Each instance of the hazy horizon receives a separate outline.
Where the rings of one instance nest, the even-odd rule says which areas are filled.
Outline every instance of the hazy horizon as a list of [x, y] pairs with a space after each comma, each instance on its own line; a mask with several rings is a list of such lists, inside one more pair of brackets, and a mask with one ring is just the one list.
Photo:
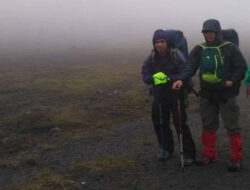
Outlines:
[[152, 35], [155, 30], [159, 28], [168, 29], [179, 29], [183, 31], [188, 41], [190, 50], [196, 44], [203, 41], [201, 30], [202, 23], [209, 18], [215, 18], [219, 20], [223, 29], [234, 28], [238, 33], [240, 37], [240, 47], [247, 58], [250, 47], [248, 41], [248, 36], [250, 32], [250, 3], [246, 0], [240, 0], [236, 1], [228, 0], [212, 0], [202, 2], [198, 0], [181, 1], [163, 0], [129, 0], [125, 1], [109, 0], [104, 1], [98, 0], [75, 0], [71, 1], [63, 0], [45, 0], [41, 1], [37, 0], [2, 0], [0, 4], [0, 9], [1, 13], [0, 20], [1, 24], [0, 31], [0, 56], [27, 53], [42, 53], [71, 51], [89, 49], [89, 51], [97, 51], [101, 50], [112, 51], [137, 49], [144, 51], [152, 48]]

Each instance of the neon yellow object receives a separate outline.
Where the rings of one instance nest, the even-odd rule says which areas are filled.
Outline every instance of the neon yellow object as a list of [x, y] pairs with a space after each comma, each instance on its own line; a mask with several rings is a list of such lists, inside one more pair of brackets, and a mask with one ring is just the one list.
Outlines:
[[165, 84], [167, 83], [169, 79], [166, 74], [163, 73], [163, 72], [159, 72], [153, 75], [154, 82], [154, 85]]
[[201, 59], [200, 66], [201, 76], [202, 80], [207, 82], [210, 83], [218, 83], [222, 81], [223, 76], [223, 72], [224, 56], [223, 58], [221, 52], [220, 48], [230, 43], [231, 42], [226, 42], [218, 46], [207, 46], [203, 44], [200, 44], [203, 50], [201, 54]]

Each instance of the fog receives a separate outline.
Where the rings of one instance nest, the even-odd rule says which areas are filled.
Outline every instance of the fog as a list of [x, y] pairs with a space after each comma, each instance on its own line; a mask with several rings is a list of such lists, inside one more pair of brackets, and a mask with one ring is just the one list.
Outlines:
[[128, 50], [139, 51], [148, 51], [152, 46], [152, 35], [155, 29], [161, 28], [166, 29], [179, 29], [183, 31], [188, 40], [190, 49], [197, 43], [202, 42], [203, 38], [201, 32], [202, 23], [207, 19], [212, 18], [217, 18], [220, 22], [223, 29], [232, 28], [236, 29], [240, 37], [240, 47], [246, 57], [250, 48], [248, 40], [250, 32], [250, 2], [247, 0], [212, 0], [208, 1], [192, 0], [129, 0], [124, 1], [112, 0], [24, 0], [1, 0], [0, 5], [0, 56], [12, 55], [26, 53], [38, 53], [61, 52], [73, 51], [77, 49], [93, 51], [97, 52], [102, 50], [111, 51], [124, 51]]

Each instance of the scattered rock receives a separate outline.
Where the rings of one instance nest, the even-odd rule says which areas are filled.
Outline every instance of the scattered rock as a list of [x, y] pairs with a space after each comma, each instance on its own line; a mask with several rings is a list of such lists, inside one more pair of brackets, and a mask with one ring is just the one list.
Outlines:
[[86, 183], [87, 182], [83, 181], [82, 180], [81, 185], [86, 185]]
[[3, 144], [7, 144], [9, 142], [10, 138], [8, 137], [4, 138], [1, 140], [2, 145]]
[[103, 94], [103, 91], [100, 89], [98, 89], [97, 92], [99, 94]]
[[11, 137], [6, 137], [1, 140], [2, 145], [3, 144], [7, 144], [12, 143], [16, 141], [17, 141], [17, 137], [15, 136], [9, 136]]
[[69, 143], [70, 142], [65, 142], [64, 141], [63, 146], [67, 146]]
[[120, 93], [120, 91], [118, 90], [114, 90], [113, 92], [109, 93], [109, 96], [119, 95]]
[[113, 94], [118, 94], [119, 92], [119, 90], [115, 90], [114, 89]]
[[56, 127], [49, 130], [52, 132], [60, 132], [61, 130], [61, 128]]

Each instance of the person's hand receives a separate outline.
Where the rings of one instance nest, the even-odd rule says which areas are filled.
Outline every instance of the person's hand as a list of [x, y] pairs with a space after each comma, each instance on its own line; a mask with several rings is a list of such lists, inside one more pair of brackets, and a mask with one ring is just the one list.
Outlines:
[[164, 84], [167, 83], [168, 79], [167, 75], [162, 72], [157, 72], [159, 73], [156, 73], [153, 75], [154, 85]]
[[178, 80], [174, 82], [172, 86], [173, 91], [174, 90], [178, 90], [182, 87], [183, 83], [183, 81], [182, 80]]
[[233, 86], [233, 82], [228, 80], [225, 82], [225, 87], [227, 87], [228, 88]]

